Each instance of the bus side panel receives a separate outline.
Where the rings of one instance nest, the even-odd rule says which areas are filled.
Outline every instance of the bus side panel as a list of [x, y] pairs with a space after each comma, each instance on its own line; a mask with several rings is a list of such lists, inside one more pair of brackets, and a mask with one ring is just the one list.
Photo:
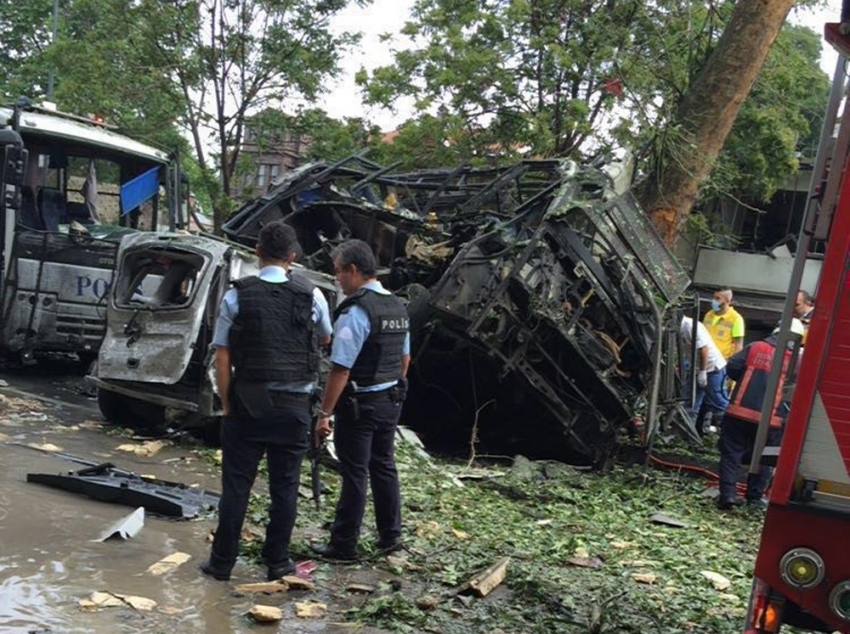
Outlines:
[[[847, 547], [847, 537], [850, 532], [850, 518], [836, 514], [814, 513], [796, 507], [771, 504], [766, 515], [754, 576], [760, 579], [804, 610], [812, 614], [835, 630], [846, 634], [850, 634], [850, 624], [839, 619], [829, 608], [829, 593], [836, 584], [850, 578], [850, 551]], [[826, 576], [818, 586], [809, 590], [799, 590], [788, 585], [781, 579], [780, 560], [785, 553], [796, 547], [806, 547], [818, 552], [825, 562]]]
[[83, 242], [66, 235], [27, 231], [21, 231], [16, 238], [14, 267], [6, 299], [4, 329], [4, 341], [7, 348], [14, 351], [37, 350], [96, 351], [104, 337], [108, 292], [118, 244], [110, 241], [88, 239]]

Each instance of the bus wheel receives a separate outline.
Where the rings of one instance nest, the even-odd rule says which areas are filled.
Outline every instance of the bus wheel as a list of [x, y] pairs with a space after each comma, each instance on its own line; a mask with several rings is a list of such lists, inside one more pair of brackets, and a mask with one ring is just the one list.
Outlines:
[[131, 428], [148, 428], [165, 425], [164, 407], [135, 398], [114, 392], [110, 390], [98, 389], [97, 397], [99, 409], [108, 422], [118, 425]]

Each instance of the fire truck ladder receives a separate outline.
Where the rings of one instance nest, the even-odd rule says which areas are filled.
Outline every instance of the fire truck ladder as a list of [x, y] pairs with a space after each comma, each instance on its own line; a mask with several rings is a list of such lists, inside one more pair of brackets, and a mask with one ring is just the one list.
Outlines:
[[[799, 345], [799, 337], [789, 332], [797, 295], [799, 291], [810, 246], [813, 240], [824, 241], [828, 240], [843, 174], [843, 168], [850, 144], [850, 110], [845, 103], [844, 115], [839, 118], [838, 111], [848, 91], [847, 59], [850, 55], [848, 51], [840, 51], [832, 81], [832, 87], [822, 128], [805, 211], [802, 221], [788, 290], [783, 309], [777, 341], [777, 350], [785, 350], [790, 342], [795, 341], [795, 351], [792, 357], [792, 364], [796, 361]], [[776, 393], [779, 387], [784, 355], [775, 353], [767, 383], [756, 440], [749, 469], [749, 473], [758, 473], [761, 467]], [[786, 393], [789, 399], [794, 388], [788, 384]], [[834, 137], [836, 123], [840, 124], [837, 137]], [[789, 375], [793, 374], [794, 365], [789, 364]]]

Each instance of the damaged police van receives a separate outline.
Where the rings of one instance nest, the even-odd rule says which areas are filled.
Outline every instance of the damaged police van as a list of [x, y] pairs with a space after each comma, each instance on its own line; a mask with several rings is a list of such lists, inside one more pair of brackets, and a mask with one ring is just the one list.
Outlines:
[[[259, 265], [256, 255], [245, 249], [215, 238], [172, 233], [162, 234], [139, 233], [124, 237], [117, 255], [116, 279], [105, 302], [107, 328], [95, 370], [89, 378], [98, 389], [98, 401], [102, 413], [111, 422], [137, 427], [148, 427], [167, 424], [174, 428], [202, 429], [214, 424], [221, 413], [214, 372], [214, 355], [211, 348], [217, 310], [223, 296], [233, 281], [258, 274]], [[331, 308], [336, 305], [338, 292], [331, 276], [304, 269], [296, 265], [293, 274], [304, 276], [325, 294]]]
[[[120, 237], [132, 231], [173, 229], [180, 188], [177, 166], [166, 153], [121, 134], [96, 121], [30, 105], [0, 108], [0, 131], [5, 139], [16, 139], [5, 147], [16, 147], [15, 158], [17, 177], [8, 179], [4, 198], [0, 200], [3, 274], [0, 290], [0, 353], [25, 363], [41, 352], [76, 353], [85, 363], [95, 358], [105, 331], [105, 301], [112, 279]], [[160, 209], [160, 185], [165, 185], [167, 209]]]

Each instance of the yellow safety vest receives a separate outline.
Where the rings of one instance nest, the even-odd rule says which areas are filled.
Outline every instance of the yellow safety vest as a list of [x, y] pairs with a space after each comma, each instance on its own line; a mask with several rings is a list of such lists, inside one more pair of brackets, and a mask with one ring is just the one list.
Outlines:
[[735, 348], [733, 338], [733, 327], [738, 320], [742, 320], [741, 316], [731, 305], [722, 315], [718, 315], [715, 311], [709, 310], [706, 314], [703, 321], [711, 336], [726, 360], [735, 353]]

